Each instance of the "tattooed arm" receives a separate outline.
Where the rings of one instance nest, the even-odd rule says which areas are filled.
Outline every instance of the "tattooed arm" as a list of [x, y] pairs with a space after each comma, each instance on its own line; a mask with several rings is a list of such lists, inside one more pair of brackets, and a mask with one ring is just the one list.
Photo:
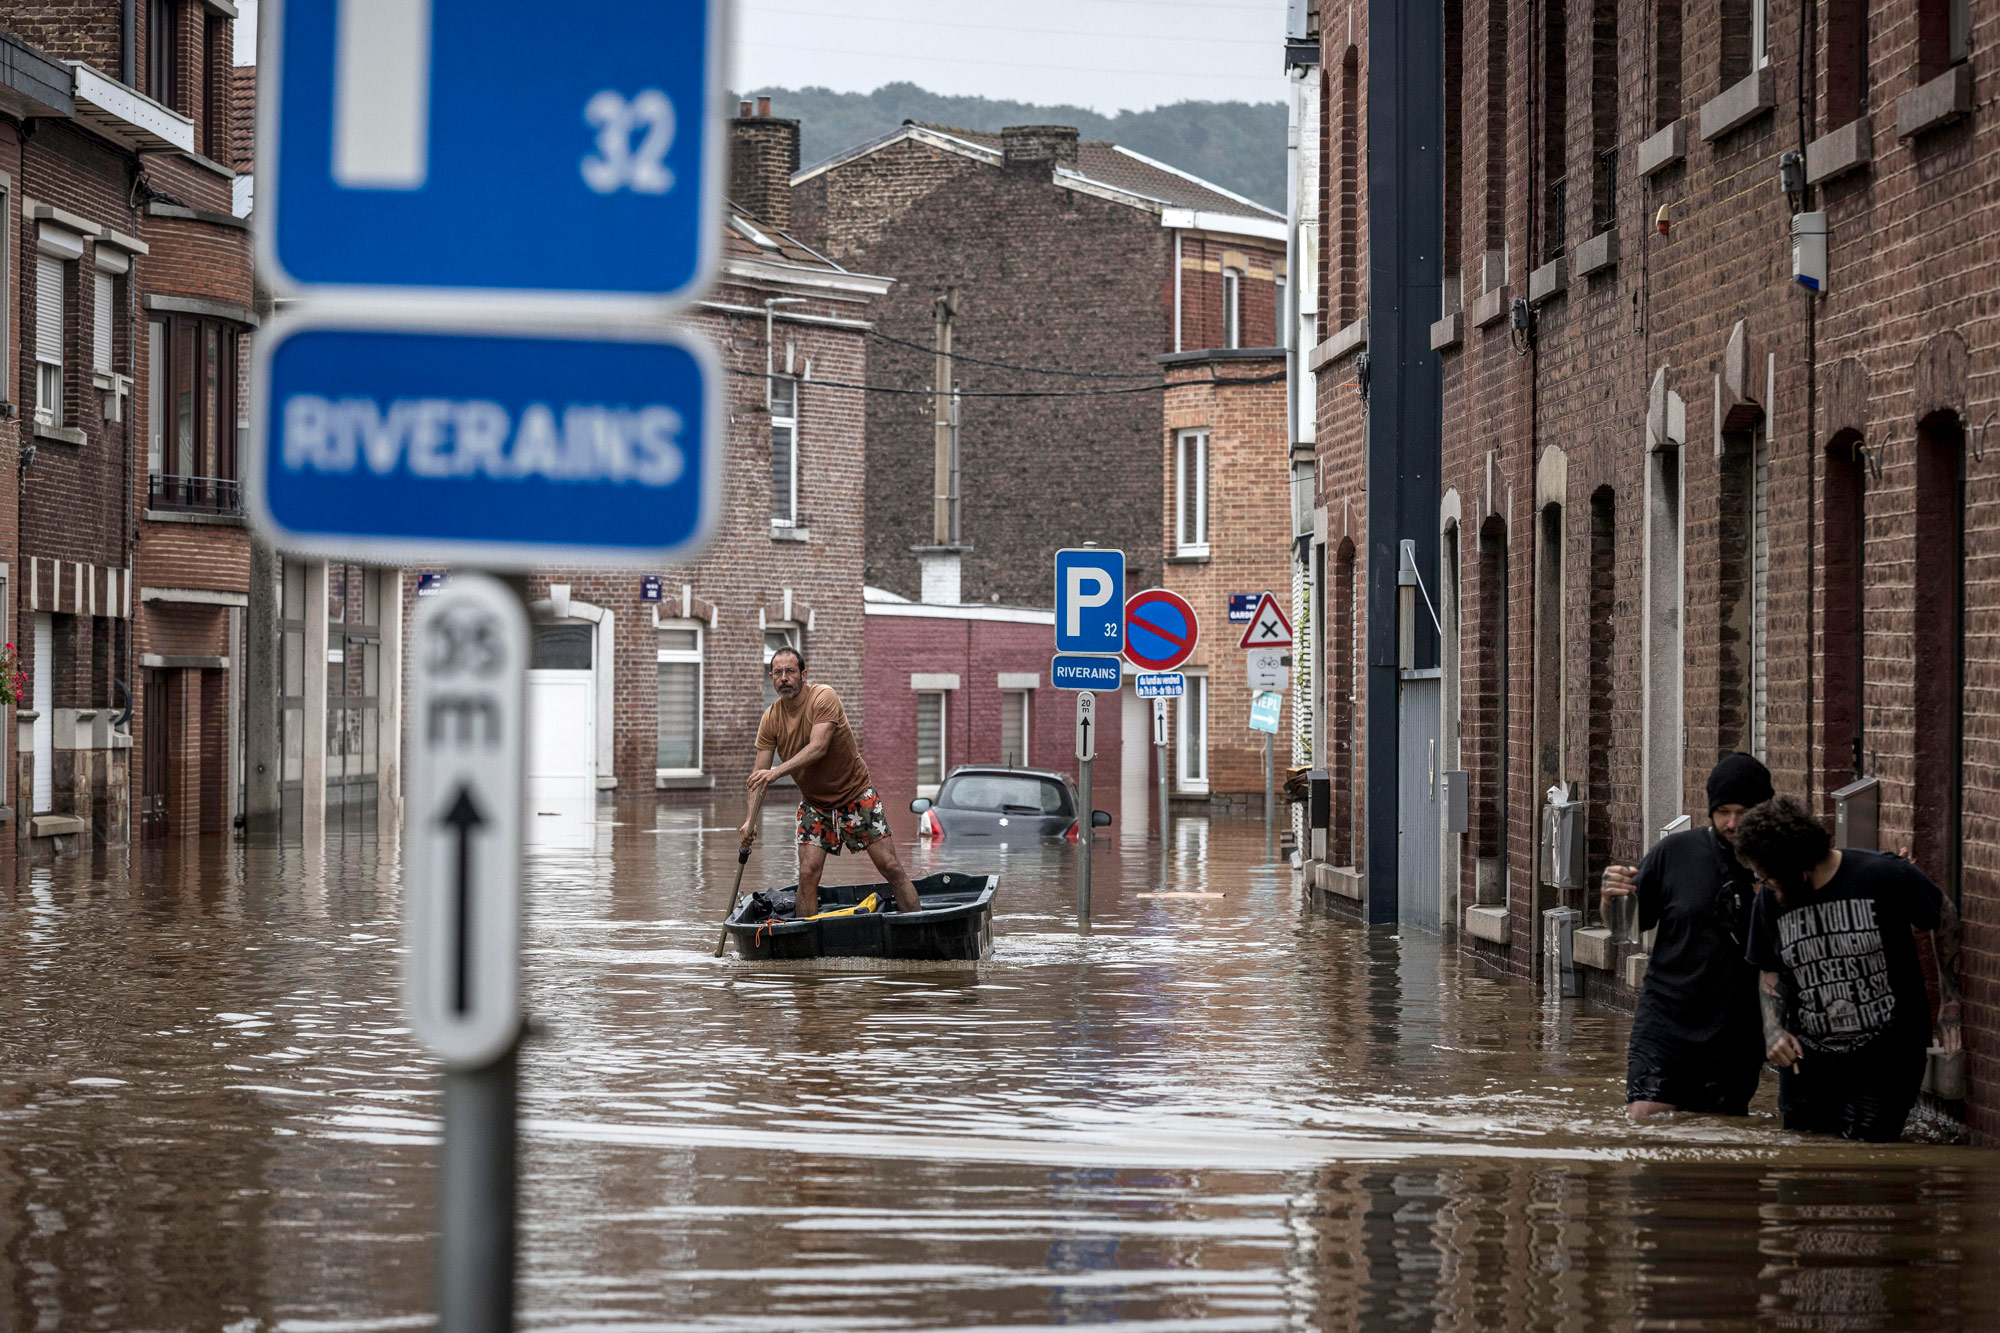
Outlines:
[[1797, 1039], [1786, 1030], [1784, 1024], [1784, 1008], [1780, 987], [1780, 975], [1776, 972], [1765, 971], [1760, 974], [1759, 995], [1768, 1059], [1773, 1066], [1788, 1067], [1797, 1063], [1802, 1057], [1802, 1049]]
[[1938, 928], [1933, 934], [1940, 1002], [1939, 1013], [1940, 1043], [1947, 1052], [1961, 1049], [1961, 1007], [1959, 982], [1956, 964], [1960, 949], [1960, 921], [1950, 895], [1945, 894]]

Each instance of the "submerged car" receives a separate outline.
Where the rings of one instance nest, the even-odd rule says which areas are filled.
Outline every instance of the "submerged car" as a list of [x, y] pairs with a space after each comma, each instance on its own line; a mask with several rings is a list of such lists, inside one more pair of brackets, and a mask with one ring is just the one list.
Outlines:
[[[1023, 842], [1041, 839], [1078, 840], [1078, 801], [1066, 777], [1055, 772], [1022, 768], [966, 766], [951, 771], [934, 799], [921, 797], [911, 802], [910, 809], [921, 816], [918, 831], [921, 837], [936, 839], [964, 837]], [[1105, 827], [1113, 823], [1109, 812], [1092, 811], [1092, 827]]]

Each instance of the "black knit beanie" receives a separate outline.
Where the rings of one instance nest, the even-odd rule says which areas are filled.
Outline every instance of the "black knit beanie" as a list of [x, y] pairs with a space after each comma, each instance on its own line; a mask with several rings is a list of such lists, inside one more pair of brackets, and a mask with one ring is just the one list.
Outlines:
[[1773, 797], [1774, 791], [1769, 771], [1763, 763], [1747, 753], [1737, 752], [1724, 757], [1713, 769], [1707, 780], [1708, 809], [1711, 814], [1721, 805], [1734, 804], [1747, 808], [1761, 804]]

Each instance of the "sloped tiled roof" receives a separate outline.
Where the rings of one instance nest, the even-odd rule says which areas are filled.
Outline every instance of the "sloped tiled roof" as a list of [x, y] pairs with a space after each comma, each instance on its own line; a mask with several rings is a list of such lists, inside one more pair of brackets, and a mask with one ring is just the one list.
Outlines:
[[847, 273], [845, 268], [815, 251], [795, 238], [768, 225], [733, 201], [729, 203], [730, 223], [723, 231], [723, 258], [766, 262], [819, 270], [830, 273]]
[[[1187, 173], [1139, 154], [1110, 141], [1079, 141], [1077, 172], [1088, 180], [1175, 207], [1207, 212], [1281, 220], [1284, 214]], [[927, 122], [909, 121], [911, 125], [966, 141], [997, 154], [1003, 151], [1003, 135], [997, 131], [972, 130]]]

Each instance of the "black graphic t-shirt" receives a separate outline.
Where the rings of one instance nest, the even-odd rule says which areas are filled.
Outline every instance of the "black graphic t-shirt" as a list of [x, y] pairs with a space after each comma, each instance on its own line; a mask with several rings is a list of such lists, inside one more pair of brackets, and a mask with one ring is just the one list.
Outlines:
[[1809, 901], [1781, 909], [1773, 892], [1760, 893], [1756, 901], [1747, 958], [1758, 970], [1781, 973], [1790, 1002], [1788, 1028], [1808, 1048], [1835, 1054], [1857, 1051], [1890, 1031], [1927, 1042], [1930, 1030], [1928, 999], [1912, 929], [1936, 930], [1944, 903], [1939, 888], [1911, 862], [1888, 854], [1843, 849], [1836, 875]]

